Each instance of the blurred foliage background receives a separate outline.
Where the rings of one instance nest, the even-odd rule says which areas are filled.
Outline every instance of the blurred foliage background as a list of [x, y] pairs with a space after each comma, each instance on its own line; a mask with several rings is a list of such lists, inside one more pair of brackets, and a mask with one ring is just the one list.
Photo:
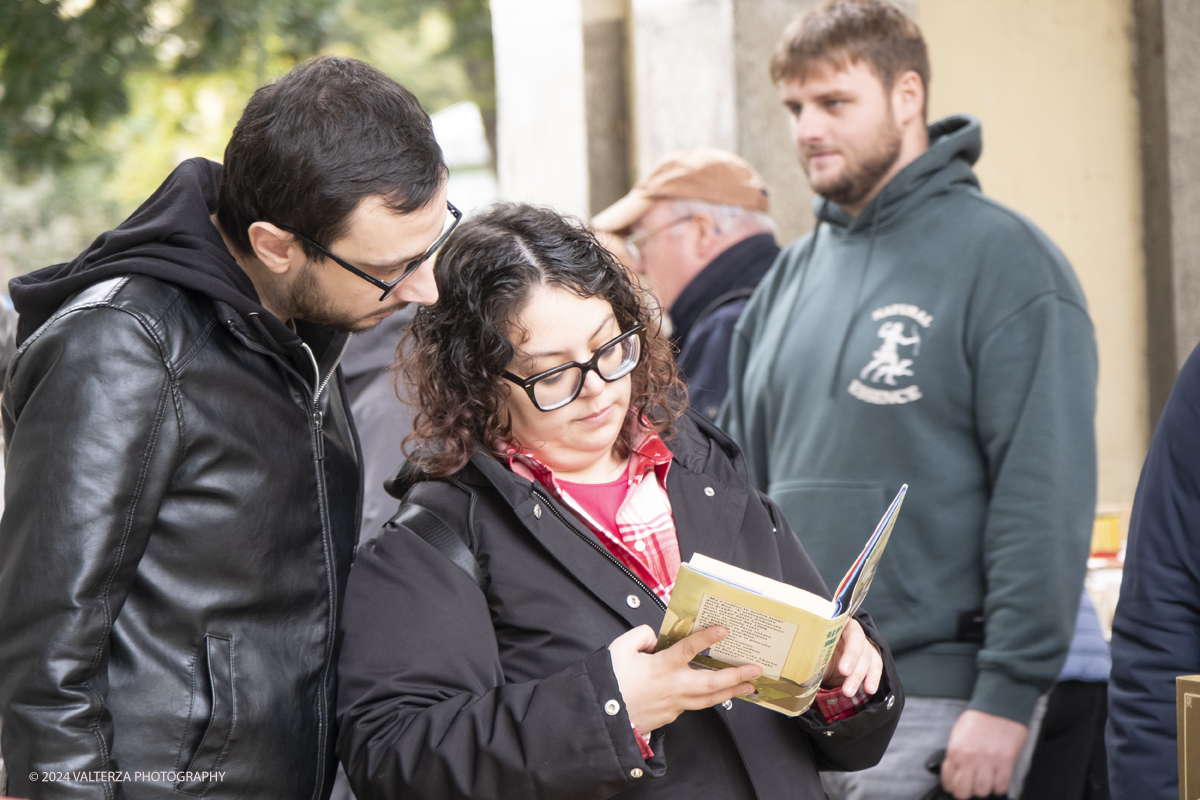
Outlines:
[[464, 99], [479, 105], [491, 151], [495, 154], [495, 97], [489, 0], [0, 0], [0, 278], [7, 279], [35, 268], [73, 258], [97, 234], [116, 225], [157, 187], [179, 161], [198, 155], [221, 161], [225, 142], [253, 90], [314, 54], [334, 54], [365, 59], [413, 91], [431, 114]]

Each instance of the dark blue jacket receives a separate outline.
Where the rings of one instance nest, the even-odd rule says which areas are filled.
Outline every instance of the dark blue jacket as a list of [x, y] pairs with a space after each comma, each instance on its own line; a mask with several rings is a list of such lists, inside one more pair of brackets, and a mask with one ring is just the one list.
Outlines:
[[1135, 496], [1120, 598], [1114, 619], [1107, 738], [1111, 791], [1113, 800], [1177, 800], [1176, 676], [1200, 673], [1200, 347], [1192, 353], [1176, 381], [1154, 435]]
[[780, 250], [772, 234], [763, 233], [751, 236], [729, 247], [715, 258], [691, 281], [671, 307], [670, 314], [674, 328], [673, 339], [679, 350], [677, 366], [688, 387], [690, 404], [711, 420], [715, 418], [728, 388], [728, 360], [734, 328], [753, 290], [773, 264]]

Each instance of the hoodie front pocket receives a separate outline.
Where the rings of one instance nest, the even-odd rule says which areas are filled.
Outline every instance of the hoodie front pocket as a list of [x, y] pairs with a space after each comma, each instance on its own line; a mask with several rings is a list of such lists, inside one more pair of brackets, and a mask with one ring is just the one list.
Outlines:
[[[176, 791], [196, 796], [203, 796], [217, 778], [215, 774], [225, 760], [231, 744], [236, 717], [236, 708], [233, 681], [233, 650], [231, 638], [208, 633], [193, 673], [193, 699], [188, 731], [180, 757], [180, 763], [188, 762], [184, 771], [189, 779], [176, 782]], [[194, 739], [194, 733], [200, 730], [200, 724], [204, 724], [203, 731], [194, 747], [191, 758], [187, 759], [188, 746]]]
[[867, 542], [887, 507], [883, 483], [808, 479], [781, 481], [771, 486], [768, 493], [781, 509], [830, 591], [836, 588]]

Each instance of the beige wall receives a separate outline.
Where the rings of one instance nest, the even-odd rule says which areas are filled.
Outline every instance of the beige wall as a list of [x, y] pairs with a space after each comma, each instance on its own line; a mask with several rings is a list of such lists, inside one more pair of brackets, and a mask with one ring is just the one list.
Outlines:
[[1078, 273], [1089, 303], [1100, 351], [1100, 382], [1097, 420], [1100, 504], [1131, 505], [1149, 436], [1144, 265], [1141, 244], [1141, 195], [1131, 0], [918, 0], [918, 18], [929, 45], [932, 64], [930, 119], [958, 112], [972, 113], [983, 121], [984, 153], [976, 168], [986, 193], [1031, 218], [1061, 247]]

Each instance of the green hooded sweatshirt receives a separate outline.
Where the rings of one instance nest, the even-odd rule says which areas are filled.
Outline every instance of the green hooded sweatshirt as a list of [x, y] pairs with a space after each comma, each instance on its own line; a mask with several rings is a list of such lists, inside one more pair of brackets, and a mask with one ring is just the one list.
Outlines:
[[1032, 222], [983, 196], [971, 167], [982, 151], [980, 123], [958, 115], [929, 126], [930, 149], [893, 178], [856, 218], [818, 197], [818, 228], [783, 251], [752, 297], [736, 329], [730, 360], [730, 389], [718, 421], [744, 449], [752, 482], [780, 506], [828, 585], [837, 585], [902, 483], [911, 487], [865, 605], [892, 649], [907, 694], [969, 699], [971, 708], [1028, 724], [1037, 696], [1051, 688], [1066, 656], [1079, 602], [1094, 512], [1096, 459], [1093, 435], [1098, 355], [1082, 289], [1062, 253]]

